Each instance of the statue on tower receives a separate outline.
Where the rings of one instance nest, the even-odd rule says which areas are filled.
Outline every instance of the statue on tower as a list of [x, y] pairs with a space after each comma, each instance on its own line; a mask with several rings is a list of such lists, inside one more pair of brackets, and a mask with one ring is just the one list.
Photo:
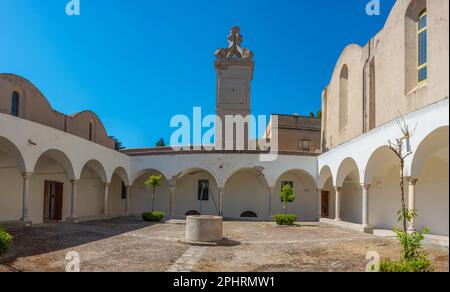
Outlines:
[[230, 35], [228, 37], [229, 47], [220, 49], [215, 52], [215, 56], [220, 60], [229, 59], [242, 59], [248, 61], [252, 61], [254, 55], [253, 52], [248, 49], [240, 47], [243, 41], [243, 37], [240, 32], [240, 28], [236, 26], [232, 27]]

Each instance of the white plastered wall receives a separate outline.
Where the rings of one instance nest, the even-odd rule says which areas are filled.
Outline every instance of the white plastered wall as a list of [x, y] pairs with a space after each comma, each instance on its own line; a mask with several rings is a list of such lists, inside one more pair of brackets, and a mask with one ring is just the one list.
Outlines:
[[260, 175], [249, 171], [241, 171], [230, 178], [227, 183], [224, 190], [224, 217], [236, 219], [241, 219], [241, 213], [249, 211], [256, 213], [258, 217], [253, 219], [266, 220], [269, 216], [269, 188]]

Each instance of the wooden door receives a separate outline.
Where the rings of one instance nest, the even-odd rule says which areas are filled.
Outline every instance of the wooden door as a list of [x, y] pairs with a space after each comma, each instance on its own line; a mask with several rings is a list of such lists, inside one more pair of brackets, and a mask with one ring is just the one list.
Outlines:
[[55, 203], [54, 207], [55, 209], [54, 216], [53, 220], [61, 221], [62, 219], [63, 198], [63, 183], [55, 183]]
[[45, 181], [44, 194], [44, 222], [61, 221], [62, 219], [63, 197], [63, 183], [51, 181]]
[[321, 198], [321, 214], [322, 218], [329, 218], [329, 192], [327, 191], [322, 191]]

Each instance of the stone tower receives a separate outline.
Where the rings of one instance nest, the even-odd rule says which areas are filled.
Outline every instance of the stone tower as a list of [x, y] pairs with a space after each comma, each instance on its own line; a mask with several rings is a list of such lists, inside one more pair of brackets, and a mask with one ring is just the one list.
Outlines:
[[[216, 148], [225, 149], [225, 116], [240, 116], [244, 118], [250, 115], [251, 89], [251, 82], [253, 78], [254, 67], [253, 54], [250, 50], [240, 47], [244, 37], [240, 33], [240, 27], [233, 27], [228, 38], [229, 45], [228, 48], [220, 49], [215, 52], [216, 57], [215, 66], [217, 74], [217, 86], [216, 115], [221, 119], [223, 130], [217, 128], [216, 137]], [[245, 135], [244, 140], [245, 149], [248, 149], [248, 123], [244, 130]], [[236, 133], [233, 133], [234, 141], [236, 141]], [[236, 142], [232, 148], [236, 148]]]

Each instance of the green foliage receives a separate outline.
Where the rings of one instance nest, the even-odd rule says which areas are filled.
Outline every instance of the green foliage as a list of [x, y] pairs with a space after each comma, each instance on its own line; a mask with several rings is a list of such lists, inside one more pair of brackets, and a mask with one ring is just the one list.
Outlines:
[[407, 261], [413, 260], [424, 257], [424, 255], [421, 251], [422, 247], [422, 241], [425, 239], [424, 235], [428, 233], [428, 229], [425, 229], [421, 232], [410, 232], [412, 233], [402, 231], [394, 228], [394, 231], [397, 235], [397, 239], [398, 239], [403, 249], [402, 260]]
[[410, 222], [415, 218], [417, 217], [417, 211], [415, 210], [407, 210], [409, 209], [402, 210], [402, 209], [397, 212], [397, 214], [398, 222], [402, 222], [406, 220], [406, 222]]
[[12, 243], [13, 237], [5, 230], [1, 228], [0, 229], [0, 255], [1, 255], [8, 250]]
[[317, 115], [315, 116], [319, 119], [322, 119], [322, 111], [318, 111]]
[[288, 212], [288, 203], [290, 203], [294, 202], [296, 198], [292, 185], [288, 183], [283, 186], [281, 193], [281, 199], [283, 203], [286, 215]]
[[146, 184], [148, 188], [152, 189], [152, 212], [155, 211], [155, 194], [156, 188], [160, 186], [161, 184], [162, 176], [160, 175], [157, 176], [153, 175], [146, 180], [145, 184]]
[[164, 147], [166, 146], [165, 142], [163, 138], [161, 138], [156, 144], [155, 146], [158, 147]]
[[155, 174], [154, 176], [150, 176], [146, 181], [145, 183], [147, 186], [147, 187], [152, 189], [160, 186], [161, 185], [161, 181], [162, 177], [161, 175], [156, 176]]
[[[420, 232], [415, 231], [413, 232], [408, 232], [403, 230], [393, 229], [397, 236], [399, 242], [402, 247], [403, 251], [402, 255], [399, 261], [385, 260], [380, 263], [380, 272], [433, 272], [432, 263], [427, 258], [427, 254], [422, 249], [422, 243], [425, 238], [425, 234], [429, 233], [429, 229], [425, 228]], [[417, 217], [417, 211], [415, 210], [402, 209], [397, 213], [399, 222], [410, 223]]]
[[164, 219], [165, 215], [163, 212], [155, 211], [153, 212], [144, 213], [142, 216], [143, 220], [149, 222], [162, 222]]
[[404, 273], [409, 272], [409, 273], [418, 272], [433, 272], [434, 270], [430, 261], [424, 257], [420, 257], [412, 260], [406, 261], [399, 261], [385, 260], [381, 261], [380, 266], [380, 271], [388, 273], [400, 272]]
[[291, 225], [295, 225], [293, 224], [297, 221], [297, 217], [296, 215], [288, 214], [277, 214], [273, 216], [274, 220], [277, 224], [278, 225], [286, 225], [284, 226]]

